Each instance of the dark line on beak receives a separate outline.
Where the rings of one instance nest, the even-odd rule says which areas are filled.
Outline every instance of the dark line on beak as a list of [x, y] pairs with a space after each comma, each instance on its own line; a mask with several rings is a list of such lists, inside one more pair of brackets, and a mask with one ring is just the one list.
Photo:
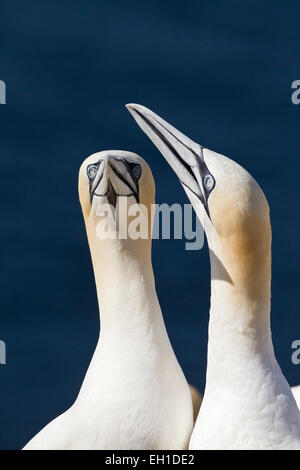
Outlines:
[[107, 197], [109, 204], [116, 208], [117, 196], [117, 195], [112, 184], [110, 180], [108, 180]]
[[188, 186], [180, 179], [181, 184], [187, 188], [200, 200], [203, 205], [206, 212], [210, 220], [211, 220], [209, 209], [207, 202], [202, 196], [202, 192], [201, 195], [201, 197], [197, 194]]
[[[145, 116], [135, 109], [134, 110], [147, 124], [153, 131], [165, 144], [171, 151], [174, 155], [187, 170], [192, 177], [198, 185], [200, 194], [196, 194], [192, 189], [179, 178], [182, 185], [188, 188], [200, 201], [203, 205], [210, 220], [210, 215], [208, 205], [202, 192], [198, 182], [194, 174], [191, 169], [191, 166], [186, 163], [171, 143], [167, 141], [165, 137], [161, 133]], [[181, 141], [168, 129], [161, 123], [156, 119], [152, 117], [155, 121], [159, 125], [167, 132], [174, 137], [175, 140], [181, 144], [194, 155], [197, 159], [201, 176], [208, 170], [204, 161], [203, 154], [203, 148], [200, 144], [201, 155], [199, 155], [191, 148]]]
[[182, 185], [190, 190], [201, 202], [204, 206], [206, 205], [203, 196], [202, 198], [202, 193], [199, 194], [201, 195], [196, 194], [192, 189], [179, 178], [180, 181]]
[[[130, 183], [131, 182], [127, 181], [125, 177], [121, 174], [119, 172], [116, 167], [109, 162], [109, 164], [112, 169], [117, 176], [124, 184], [128, 186], [133, 193], [138, 204], [139, 202], [138, 186], [137, 184], [137, 189], [134, 189]], [[121, 160], [125, 165], [128, 170], [128, 168], [126, 160], [122, 160], [124, 159]]]
[[[161, 132], [156, 128], [153, 125], [146, 117], [142, 115], [139, 111], [135, 110], [135, 111], [147, 124], [153, 131], [165, 144], [169, 149], [185, 168], [188, 172], [193, 178], [198, 185], [199, 187], [199, 185], [191, 169], [190, 165], [189, 165], [185, 162], [177, 151], [172, 145], [170, 142], [168, 142]], [[168, 132], [172, 135], [173, 135], [169, 130], [165, 129]], [[175, 137], [177, 141], [181, 143], [181, 142]]]
[[154, 117], [152, 117], [153, 119], [171, 135], [173, 136], [175, 140], [185, 147], [188, 150], [196, 157], [199, 168], [202, 175], [207, 169], [207, 168], [204, 161], [203, 153], [203, 149], [204, 147], [199, 144], [201, 155], [199, 155], [190, 147], [183, 142], [178, 139], [179, 138], [175, 135]]
[[152, 116], [153, 119], [171, 135], [173, 136], [175, 140], [180, 143], [186, 148], [193, 153], [193, 155], [199, 158], [199, 156], [193, 149], [188, 146], [183, 142], [179, 140], [177, 136], [175, 135], [161, 123], [154, 117]]

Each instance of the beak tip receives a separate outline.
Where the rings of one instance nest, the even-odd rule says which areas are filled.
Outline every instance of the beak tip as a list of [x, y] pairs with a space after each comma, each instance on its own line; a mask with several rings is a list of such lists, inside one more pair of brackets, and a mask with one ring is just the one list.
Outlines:
[[128, 103], [130, 104], [126, 104], [125, 106], [128, 111], [132, 116], [133, 117], [135, 118], [136, 114], [136, 107], [139, 106], [133, 103]]
[[124, 106], [128, 109], [126, 110], [129, 110], [130, 111], [135, 109], [135, 107], [139, 106], [134, 103], [129, 103]]
[[144, 114], [151, 114], [151, 111], [142, 105], [135, 103], [129, 103], [125, 105], [125, 106], [130, 113], [133, 114], [134, 112]]

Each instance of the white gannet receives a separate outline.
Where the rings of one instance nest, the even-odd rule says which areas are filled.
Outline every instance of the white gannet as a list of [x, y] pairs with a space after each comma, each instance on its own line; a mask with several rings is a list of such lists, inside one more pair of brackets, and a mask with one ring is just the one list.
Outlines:
[[271, 244], [271, 229], [268, 204], [263, 192], [251, 175], [235, 162], [194, 142], [151, 111], [141, 105], [131, 104], [126, 106], [139, 125], [163, 154], [179, 178], [206, 232], [210, 254], [211, 268], [211, 297], [206, 385], [203, 401], [191, 439], [190, 449], [300, 449], [300, 413], [290, 388], [274, 356], [270, 326]]
[[[154, 202], [155, 186], [151, 171], [143, 159], [133, 153], [122, 151], [107, 151], [94, 154], [85, 160], [79, 172], [79, 193], [93, 265], [101, 316], [101, 325], [99, 341], [77, 399], [71, 408], [51, 422], [26, 445], [25, 449], [110, 449], [115, 450], [156, 449], [186, 449], [188, 445], [193, 426], [193, 414], [190, 390], [175, 356], [166, 331], [156, 292], [151, 260], [151, 206]], [[123, 213], [119, 219], [118, 208], [122, 198], [127, 200], [129, 208], [138, 203], [146, 207], [149, 230], [147, 239], [100, 239], [97, 230], [101, 205], [108, 202], [116, 208], [115, 217], [118, 229], [128, 234], [126, 227], [132, 218]]]

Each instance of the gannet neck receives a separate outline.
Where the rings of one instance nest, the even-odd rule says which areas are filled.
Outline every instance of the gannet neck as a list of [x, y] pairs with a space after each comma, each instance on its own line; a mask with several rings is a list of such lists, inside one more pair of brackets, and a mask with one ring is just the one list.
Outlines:
[[245, 356], [250, 360], [262, 356], [273, 361], [274, 356], [271, 338], [270, 319], [271, 279], [271, 229], [269, 216], [265, 216], [261, 222], [257, 218], [251, 229], [247, 226], [244, 230], [236, 231], [229, 237], [216, 236], [214, 228], [207, 228], [207, 234], [210, 251], [211, 273], [211, 300], [209, 330], [208, 359], [207, 379], [209, 385], [210, 377], [214, 381], [231, 381], [233, 376], [242, 377], [240, 368], [244, 367]]
[[[149, 167], [138, 155], [121, 151], [108, 151], [93, 155], [84, 162], [79, 172], [79, 192], [91, 254], [99, 303], [101, 330], [97, 349], [103, 352], [105, 347], [111, 348], [115, 344], [120, 355], [130, 345], [130, 350], [141, 348], [144, 340], [157, 345], [164, 345], [171, 350], [156, 292], [151, 257], [153, 214], [151, 209], [155, 199], [155, 184]], [[132, 214], [135, 214], [135, 208], [131, 205], [138, 202], [138, 210], [143, 215], [144, 229], [142, 235], [137, 237], [131, 232]], [[115, 211], [112, 218], [103, 218], [105, 195], [114, 203]], [[104, 219], [107, 223], [112, 238], [99, 229]], [[114, 189], [108, 189], [110, 180]], [[115, 341], [109, 341], [113, 335]], [[139, 171], [133, 174], [133, 169]]]
[[150, 246], [147, 240], [140, 240], [140, 249], [136, 249], [139, 243], [135, 240], [136, 248], [128, 250], [129, 240], [93, 240], [89, 237], [99, 304], [101, 324], [101, 335], [104, 336], [106, 330], [112, 331], [112, 327], [116, 330], [114, 334], [120, 334], [124, 339], [124, 326], [127, 330], [131, 326], [135, 326], [131, 334], [140, 335], [139, 328], [148, 328], [150, 324], [163, 322], [162, 315], [157, 298], [151, 259], [151, 253]]
[[[207, 369], [207, 387], [212, 383], [214, 387], [218, 385], [230, 384], [234, 380], [242, 381], [247, 371], [244, 366], [251, 361], [268, 360], [272, 362], [275, 361], [271, 337], [270, 322], [270, 286], [268, 281], [265, 287], [265, 297], [257, 299], [244, 290], [228, 282], [217, 279], [211, 279], [211, 301], [209, 327], [208, 360]], [[216, 271], [215, 266], [216, 260], [212, 259], [212, 272]]]

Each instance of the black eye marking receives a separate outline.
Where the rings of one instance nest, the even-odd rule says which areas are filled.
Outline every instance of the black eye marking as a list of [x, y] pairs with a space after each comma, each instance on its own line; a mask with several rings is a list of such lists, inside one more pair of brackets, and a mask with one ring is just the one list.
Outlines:
[[142, 169], [140, 165], [139, 164], [135, 164], [137, 165], [133, 166], [132, 171], [133, 176], [137, 179], [139, 179], [140, 178], [142, 173]]
[[[109, 165], [115, 175], [131, 190], [131, 194], [126, 195], [127, 197], [133, 195], [139, 205], [139, 186], [138, 182], [142, 174], [142, 166], [137, 163], [130, 162], [123, 158], [115, 158], [108, 162]], [[116, 203], [116, 199], [118, 196], [122, 196], [122, 194], [118, 194], [115, 190], [109, 178], [108, 183], [108, 191], [104, 194], [97, 194], [97, 189], [102, 179], [104, 173], [103, 171], [99, 172], [99, 168], [103, 160], [99, 160], [97, 163], [91, 164], [87, 166], [86, 171], [87, 175], [89, 179], [89, 188], [91, 205], [94, 195], [99, 196], [107, 196], [109, 203], [115, 207]], [[126, 168], [128, 173], [132, 177], [129, 179], [123, 174], [114, 163], [114, 160], [118, 160], [124, 164]]]
[[[92, 191], [94, 180], [98, 172], [99, 167], [101, 162], [101, 160], [100, 159], [97, 163], [88, 165], [86, 169], [86, 172], [89, 179], [89, 186], [90, 200], [92, 204], [93, 195], [93, 191]], [[98, 185], [101, 180], [102, 176], [101, 176], [98, 183]]]
[[215, 180], [213, 176], [209, 173], [206, 173], [203, 179], [203, 183], [204, 187], [207, 192], [211, 192], [215, 186]]
[[136, 182], [139, 180], [142, 174], [142, 169], [141, 165], [136, 163], [127, 162], [126, 161], [127, 167], [131, 175]]
[[95, 177], [97, 173], [99, 166], [99, 162], [96, 164], [92, 164], [87, 167], [87, 175], [90, 180], [93, 180]]

